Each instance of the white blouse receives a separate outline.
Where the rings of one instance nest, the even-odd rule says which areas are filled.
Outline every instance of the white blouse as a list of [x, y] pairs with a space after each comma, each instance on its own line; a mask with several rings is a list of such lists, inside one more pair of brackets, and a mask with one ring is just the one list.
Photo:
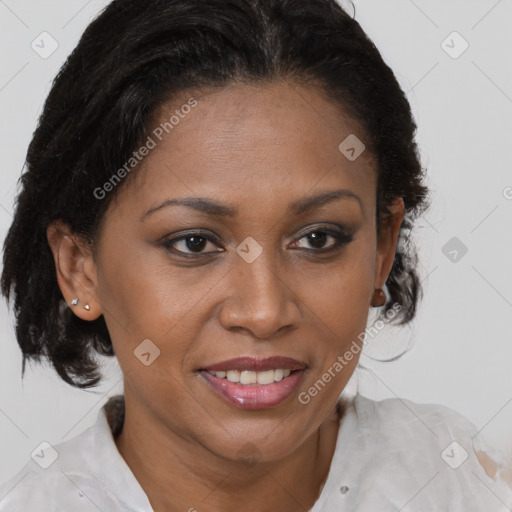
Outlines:
[[[486, 446], [473, 425], [453, 410], [440, 405], [420, 404], [400, 399], [372, 400], [357, 394], [349, 401], [340, 425], [336, 446], [328, 476], [319, 497], [310, 512], [504, 512], [512, 510], [512, 490], [503, 478], [488, 476], [475, 454], [483, 450], [496, 460], [499, 454]], [[70, 440], [40, 449], [21, 471], [0, 487], [0, 512], [153, 512], [148, 498], [117, 449], [114, 438], [121, 429], [124, 416], [123, 396], [119, 395], [110, 399], [99, 412], [96, 424]]]

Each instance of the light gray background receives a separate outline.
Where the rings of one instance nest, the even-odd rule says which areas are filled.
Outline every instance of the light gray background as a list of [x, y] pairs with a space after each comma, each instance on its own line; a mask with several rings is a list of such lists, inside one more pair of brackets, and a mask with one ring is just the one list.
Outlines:
[[[418, 126], [418, 141], [424, 164], [428, 169], [433, 205], [416, 229], [425, 296], [414, 326], [399, 333], [384, 330], [366, 349], [368, 354], [382, 358], [413, 339], [413, 349], [396, 362], [378, 363], [364, 355], [360, 362], [369, 369], [359, 370], [351, 383], [351, 390], [357, 383], [362, 394], [378, 399], [397, 396], [423, 402], [444, 404], [467, 416], [482, 432], [487, 441], [512, 457], [512, 383], [510, 367], [512, 362], [512, 228], [512, 0], [355, 0], [356, 17], [394, 70], [411, 103]], [[11, 222], [16, 185], [28, 145], [51, 82], [88, 23], [108, 2], [104, 0], [0, 0], [0, 38], [3, 50], [0, 84], [1, 131], [0, 232], [2, 242]], [[42, 440], [54, 444], [76, 435], [95, 422], [98, 411], [109, 395], [122, 392], [122, 377], [114, 360], [106, 364], [107, 379], [99, 389], [80, 392], [59, 380], [47, 367], [31, 367], [21, 382], [21, 355], [15, 339], [12, 316], [3, 301], [0, 307], [1, 341], [0, 374], [0, 483], [19, 470]], [[59, 43], [56, 51], [44, 60], [30, 46], [45, 30]], [[454, 236], [468, 248], [468, 253], [452, 262], [443, 252], [443, 247]], [[454, 56], [465, 44], [453, 31], [457, 31], [470, 47], [455, 59], [442, 48], [442, 42]]]

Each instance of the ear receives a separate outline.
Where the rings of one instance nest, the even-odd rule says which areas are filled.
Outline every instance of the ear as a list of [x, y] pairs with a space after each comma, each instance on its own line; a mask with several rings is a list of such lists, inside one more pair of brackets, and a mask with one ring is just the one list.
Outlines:
[[377, 235], [377, 249], [376, 256], [375, 279], [374, 287], [379, 289], [383, 287], [390, 273], [394, 260], [400, 227], [404, 217], [404, 203], [402, 198], [396, 198], [388, 208], [389, 214], [386, 215], [382, 222], [382, 226], [380, 231]]
[[[61, 291], [66, 301], [76, 315], [85, 320], [94, 320], [101, 316], [102, 311], [97, 294], [97, 282], [96, 269], [90, 244], [81, 237], [72, 233], [69, 226], [58, 220], [50, 224], [47, 229], [47, 238], [54, 257], [57, 280]], [[77, 305], [70, 305], [73, 298], [79, 298]], [[89, 309], [84, 308], [88, 303]]]

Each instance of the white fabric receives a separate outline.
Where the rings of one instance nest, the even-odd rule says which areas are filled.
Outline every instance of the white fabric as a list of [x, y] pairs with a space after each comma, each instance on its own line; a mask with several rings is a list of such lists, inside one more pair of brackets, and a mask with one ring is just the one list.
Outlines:
[[[503, 480], [495, 481], [488, 476], [475, 456], [476, 440], [481, 441], [474, 426], [454, 411], [440, 405], [418, 404], [407, 400], [389, 399], [377, 402], [357, 394], [350, 402], [341, 422], [335, 451], [327, 479], [319, 497], [310, 512], [399, 512], [504, 512], [512, 509], [512, 490]], [[54, 446], [59, 458], [45, 470], [32, 460], [16, 475], [0, 487], [0, 512], [127, 512], [153, 512], [148, 498], [117, 449], [107, 417], [107, 404], [99, 411], [96, 424], [74, 438]], [[454, 465], [465, 452], [469, 453], [467, 459], [455, 470], [445, 460]], [[444, 460], [441, 454], [454, 440], [459, 444], [447, 449]]]

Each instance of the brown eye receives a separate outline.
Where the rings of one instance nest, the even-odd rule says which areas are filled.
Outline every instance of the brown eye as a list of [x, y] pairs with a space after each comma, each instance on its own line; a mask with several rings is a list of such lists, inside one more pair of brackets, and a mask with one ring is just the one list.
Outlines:
[[[340, 248], [353, 240], [353, 236], [347, 233], [330, 229], [315, 229], [305, 234], [294, 244], [295, 248], [302, 248], [306, 250], [321, 253], [326, 252]], [[310, 247], [304, 246], [297, 246], [303, 239], [305, 244], [309, 244]]]
[[198, 236], [189, 236], [181, 241], [184, 241], [187, 249], [193, 252], [201, 252], [207, 244], [208, 240], [204, 237]]
[[[200, 256], [210, 254], [215, 252], [219, 252], [219, 248], [215, 249], [217, 239], [213, 236], [202, 233], [191, 233], [165, 240], [162, 244], [166, 249], [174, 253], [188, 257], [189, 256]], [[208, 247], [208, 243], [213, 246], [214, 250], [205, 251], [204, 249]]]
[[312, 245], [314, 248], [319, 249], [326, 248], [324, 247], [327, 241], [328, 241], [329, 235], [324, 232], [319, 231], [315, 231], [308, 234], [306, 237], [308, 239], [308, 243]]

